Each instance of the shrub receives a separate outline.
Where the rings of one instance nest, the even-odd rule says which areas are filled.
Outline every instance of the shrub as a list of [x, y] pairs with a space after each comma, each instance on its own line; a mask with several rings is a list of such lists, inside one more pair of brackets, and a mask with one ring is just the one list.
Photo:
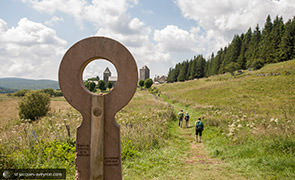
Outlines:
[[85, 81], [87, 82], [84, 82], [85, 87], [90, 91], [92, 92], [96, 92], [95, 91], [96, 84], [94, 82], [90, 81]]
[[106, 90], [105, 82], [102, 80], [101, 79], [98, 83], [97, 88], [101, 90], [102, 91]]
[[19, 103], [19, 108], [18, 106], [19, 112], [19, 117], [22, 119], [26, 119], [35, 120], [39, 118], [40, 117], [45, 116], [48, 112], [50, 108], [50, 98], [48, 94], [43, 93], [39, 91], [33, 91], [26, 93], [26, 94], [23, 98]]
[[113, 87], [113, 83], [110, 81], [108, 81], [106, 85], [109, 90]]
[[141, 88], [144, 87], [144, 80], [140, 80], [139, 83], [139, 85]]
[[14, 96], [21, 97], [25, 96], [26, 93], [30, 91], [31, 90], [26, 89], [22, 89], [22, 90], [17, 91], [12, 94]]
[[144, 83], [145, 88], [147, 88], [147, 89], [151, 87], [153, 83], [152, 79], [148, 78], [150, 79], [146, 79]]

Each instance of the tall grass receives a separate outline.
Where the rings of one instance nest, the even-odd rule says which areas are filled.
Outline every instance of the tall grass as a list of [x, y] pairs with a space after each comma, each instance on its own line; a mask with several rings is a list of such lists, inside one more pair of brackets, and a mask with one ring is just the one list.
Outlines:
[[294, 89], [295, 81], [295, 60], [284, 62], [283, 63], [267, 65], [259, 71], [246, 72], [242, 75], [234, 76], [227, 74], [212, 77], [205, 79], [194, 80], [181, 83], [166, 84], [158, 87], [162, 93], [173, 103], [180, 103], [183, 108], [189, 107], [201, 113], [205, 120], [205, 143], [211, 154], [216, 157], [233, 162], [235, 167], [248, 174], [249, 177], [256, 177], [256, 179], [291, 179], [295, 178], [295, 158], [294, 154], [295, 144], [295, 93]]
[[[67, 168], [67, 179], [74, 179], [75, 171], [75, 145], [76, 129], [83, 120], [79, 112], [72, 108], [65, 102], [63, 98], [53, 98], [51, 111], [47, 116], [33, 122], [29, 122], [15, 118], [7, 120], [3, 117], [2, 122], [0, 142], [0, 168]], [[169, 136], [168, 129], [169, 121], [174, 118], [173, 109], [167, 104], [156, 99], [146, 91], [138, 91], [130, 103], [116, 115], [116, 120], [121, 126], [122, 155], [123, 163], [133, 158], [143, 156], [143, 152], [164, 147]], [[16, 100], [15, 97], [3, 97], [3, 103], [10, 100]], [[66, 126], [70, 126], [70, 133], [71, 137], [69, 137]], [[33, 138], [32, 131], [37, 135], [37, 139]], [[16, 109], [10, 113], [17, 113]]]

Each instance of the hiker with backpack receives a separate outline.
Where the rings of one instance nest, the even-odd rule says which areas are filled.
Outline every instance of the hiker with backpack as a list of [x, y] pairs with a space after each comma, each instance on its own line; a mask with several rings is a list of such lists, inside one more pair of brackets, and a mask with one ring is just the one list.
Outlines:
[[184, 115], [183, 110], [179, 110], [181, 111], [178, 113], [179, 125], [179, 127], [182, 128], [182, 123], [183, 117]]
[[189, 120], [190, 116], [189, 115], [187, 111], [184, 118], [186, 122], [186, 128], [190, 127], [189, 126]]
[[[195, 125], [196, 140], [196, 142], [202, 143], [201, 142], [202, 131], [204, 130], [204, 126], [201, 120], [201, 118], [198, 118], [198, 119]], [[198, 139], [198, 135], [199, 137], [199, 142]]]

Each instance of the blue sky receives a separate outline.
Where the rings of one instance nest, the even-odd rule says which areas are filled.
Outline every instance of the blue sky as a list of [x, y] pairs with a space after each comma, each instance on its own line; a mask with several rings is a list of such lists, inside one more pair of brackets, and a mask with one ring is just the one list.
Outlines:
[[[34, 79], [50, 79], [57, 80], [58, 68], [62, 57], [68, 48], [81, 39], [91, 36], [106, 36], [114, 39], [125, 45], [134, 56], [139, 68], [146, 64], [151, 70], [151, 77], [167, 74], [169, 68], [182, 61], [202, 53], [206, 59], [212, 53], [225, 46], [230, 42], [234, 35], [244, 32], [250, 27], [254, 28], [258, 23], [262, 28], [268, 13], [274, 19], [276, 15], [282, 16], [286, 21], [294, 16], [295, 0], [242, 0], [238, 1], [232, 0], [116, 0], [0, 0], [0, 77], [18, 77]], [[91, 63], [84, 72], [84, 78], [101, 75], [105, 67], [111, 65], [104, 63]], [[116, 71], [112, 67], [110, 71]]]

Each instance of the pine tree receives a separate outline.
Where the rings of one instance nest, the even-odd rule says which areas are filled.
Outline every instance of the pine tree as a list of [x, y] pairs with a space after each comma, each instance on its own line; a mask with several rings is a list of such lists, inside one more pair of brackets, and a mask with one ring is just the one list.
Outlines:
[[242, 38], [242, 42], [240, 54], [238, 58], [237, 63], [238, 63], [240, 68], [242, 69], [246, 69], [246, 63], [247, 61], [246, 54], [249, 48], [249, 44], [251, 40], [252, 32], [251, 28], [249, 28], [247, 32]]
[[290, 19], [285, 25], [285, 29], [284, 33], [282, 37], [282, 40], [279, 46], [280, 50], [279, 51], [279, 56], [281, 61], [284, 61], [289, 60], [294, 57], [294, 39], [295, 27], [294, 20], [293, 18], [293, 23]]
[[272, 53], [271, 57], [273, 58], [272, 62], [279, 62], [280, 60], [280, 46], [279, 48], [284, 31], [284, 26], [283, 19], [281, 16], [279, 19], [278, 15], [274, 21], [273, 26], [273, 28], [271, 33], [272, 41], [271, 39], [272, 49]]
[[195, 74], [196, 60], [195, 59], [191, 60], [192, 63], [191, 64], [189, 72], [190, 72], [189, 75], [189, 79], [191, 79], [191, 80], [195, 78]]
[[268, 15], [266, 21], [264, 28], [262, 31], [261, 40], [259, 44], [259, 57], [263, 59], [264, 61], [268, 63], [272, 62], [273, 58], [272, 56], [274, 47], [273, 49], [272, 45], [273, 46], [271, 42], [272, 42], [272, 38], [271, 34], [273, 26], [272, 22], [271, 21], [270, 15]]
[[181, 67], [179, 74], [177, 78], [177, 81], [185, 81], [185, 68], [186, 67], [182, 66]]
[[246, 57], [247, 60], [246, 65], [247, 69], [249, 67], [251, 67], [251, 65], [254, 59], [257, 59], [259, 56], [259, 48], [258, 50], [260, 39], [261, 41], [261, 33], [259, 27], [258, 23], [253, 33], [252, 34], [251, 39], [249, 45], [249, 49], [247, 50]]

